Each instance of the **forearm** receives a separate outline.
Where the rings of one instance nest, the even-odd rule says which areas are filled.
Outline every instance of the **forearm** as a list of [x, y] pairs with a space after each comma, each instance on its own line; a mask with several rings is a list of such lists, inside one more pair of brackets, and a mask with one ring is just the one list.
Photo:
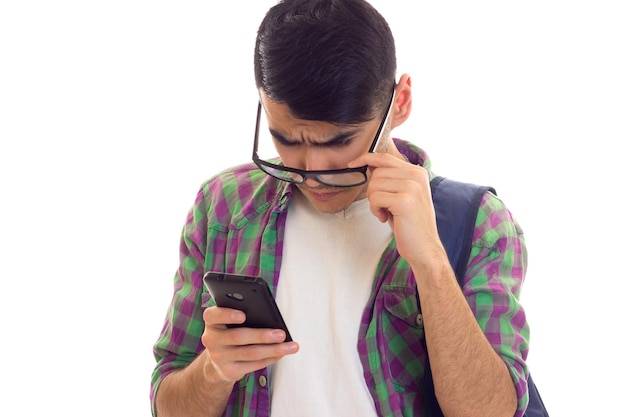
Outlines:
[[445, 415], [449, 417], [460, 416], [466, 417], [477, 416], [513, 416], [517, 406], [517, 394], [511, 377], [505, 363], [492, 347], [478, 324], [456, 280], [454, 273], [447, 263], [443, 262], [413, 267], [419, 291], [429, 357], [437, 399]]
[[173, 372], [166, 376], [161, 383], [156, 394], [156, 403], [157, 417], [218, 417], [222, 415], [233, 387], [233, 383], [225, 382], [218, 378], [213, 368], [208, 361], [208, 356], [205, 351], [185, 368]]

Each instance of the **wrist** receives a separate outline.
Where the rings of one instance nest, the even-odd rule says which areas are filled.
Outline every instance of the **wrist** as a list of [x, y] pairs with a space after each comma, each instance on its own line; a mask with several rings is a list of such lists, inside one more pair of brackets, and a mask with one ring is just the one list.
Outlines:
[[425, 253], [411, 261], [409, 263], [413, 272], [418, 285], [422, 288], [426, 286], [435, 287], [447, 286], [451, 282], [455, 285], [457, 285], [455, 276], [444, 248], [442, 246], [441, 250], [435, 250]]

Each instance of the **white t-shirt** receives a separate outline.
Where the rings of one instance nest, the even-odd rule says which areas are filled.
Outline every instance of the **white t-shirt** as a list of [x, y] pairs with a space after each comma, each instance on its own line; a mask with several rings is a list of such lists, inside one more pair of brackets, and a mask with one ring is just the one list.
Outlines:
[[298, 192], [294, 192], [294, 200], [289, 207], [279, 284], [277, 288], [277, 302], [292, 336], [300, 345], [300, 352], [285, 357], [272, 367], [272, 394], [271, 417], [377, 416], [374, 404], [365, 382], [357, 348], [358, 332], [362, 314], [370, 294], [378, 262], [392, 235], [389, 226], [375, 218], [370, 211], [368, 199], [359, 200], [342, 212], [329, 214], [319, 212]]

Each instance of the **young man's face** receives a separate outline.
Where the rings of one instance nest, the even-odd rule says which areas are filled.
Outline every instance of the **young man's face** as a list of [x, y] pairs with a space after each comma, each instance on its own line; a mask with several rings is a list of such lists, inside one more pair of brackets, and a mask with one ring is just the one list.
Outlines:
[[[274, 134], [270, 137], [277, 152], [285, 166], [308, 171], [317, 170], [331, 170], [347, 168], [349, 162], [369, 150], [380, 126], [381, 119], [377, 118], [359, 125], [339, 126], [331, 123], [299, 119], [293, 117], [287, 105], [274, 103], [261, 91], [261, 100], [264, 108], [262, 117], [266, 117], [269, 128]], [[356, 200], [364, 197], [367, 183], [352, 187], [339, 188], [326, 185], [308, 178], [304, 183], [296, 185], [306, 198], [321, 212], [332, 213], [343, 210]], [[382, 145], [389, 139], [387, 131], [379, 139]], [[260, 133], [265, 137], [265, 141], [270, 141], [268, 131]]]

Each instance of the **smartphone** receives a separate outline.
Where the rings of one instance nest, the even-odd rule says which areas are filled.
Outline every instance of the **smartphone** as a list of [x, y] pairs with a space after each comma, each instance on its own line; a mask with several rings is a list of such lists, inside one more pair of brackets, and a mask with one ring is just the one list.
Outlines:
[[246, 315], [245, 323], [229, 325], [229, 327], [246, 327], [261, 328], [282, 329], [286, 334], [286, 341], [292, 341], [291, 336], [266, 281], [259, 277], [208, 271], [203, 278], [204, 284], [219, 307], [227, 307], [243, 311]]

